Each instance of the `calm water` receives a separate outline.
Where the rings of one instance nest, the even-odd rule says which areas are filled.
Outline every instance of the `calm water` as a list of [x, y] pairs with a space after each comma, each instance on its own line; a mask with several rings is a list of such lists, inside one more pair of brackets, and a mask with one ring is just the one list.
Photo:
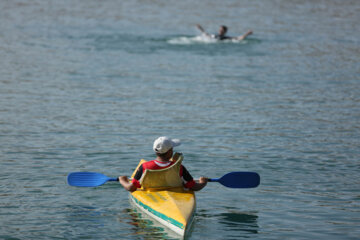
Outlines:
[[[180, 138], [184, 144], [177, 149], [184, 153], [186, 166], [194, 176], [219, 177], [230, 171], [256, 171], [263, 177], [260, 187], [253, 189], [228, 189], [214, 182], [197, 194], [197, 215], [190, 239], [360, 239], [360, 143], [360, 50], [360, 1], [279, 1], [170, 1], [48, 1], [2, 0], [0, 7], [0, 239], [172, 239], [177, 237], [140, 215], [130, 204], [127, 193], [117, 184], [107, 184], [97, 188], [72, 188], [66, 184], [66, 174], [76, 171], [96, 171], [111, 176], [130, 174], [141, 158], [153, 159], [152, 141], [162, 135]], [[239, 35], [252, 28], [255, 33], [243, 42], [212, 42], [200, 40], [195, 26], [199, 22], [208, 32], [215, 33], [221, 23], [229, 26], [229, 35]]]

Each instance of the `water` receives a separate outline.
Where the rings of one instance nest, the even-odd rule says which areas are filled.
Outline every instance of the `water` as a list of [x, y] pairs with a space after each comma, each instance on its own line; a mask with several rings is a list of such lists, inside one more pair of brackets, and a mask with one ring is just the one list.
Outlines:
[[[107, 184], [97, 188], [72, 188], [66, 184], [66, 174], [76, 171], [97, 171], [109, 176], [130, 175], [140, 158], [153, 159], [152, 141], [162, 135], [180, 138], [184, 144], [177, 149], [184, 153], [186, 166], [195, 178], [200, 176], [219, 177], [230, 171], [257, 171], [263, 180], [257, 189], [229, 189], [213, 182], [197, 195], [197, 211], [195, 223], [189, 239], [359, 239], [360, 209], [359, 180], [360, 94], [359, 1], [209, 1], [195, 3], [191, 1], [30, 1], [5, 1], [0, 1], [0, 197], [0, 239], [177, 239], [173, 235], [137, 212], [129, 203], [128, 194], [117, 184]], [[241, 35], [251, 28], [255, 33], [243, 42], [215, 42], [202, 40], [195, 26], [198, 22], [213, 34], [222, 23], [229, 27], [229, 36]]]

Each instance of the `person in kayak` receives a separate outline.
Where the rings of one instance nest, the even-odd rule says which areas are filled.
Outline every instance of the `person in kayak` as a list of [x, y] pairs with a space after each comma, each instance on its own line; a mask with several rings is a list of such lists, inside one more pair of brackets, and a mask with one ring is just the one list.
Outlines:
[[253, 33], [252, 30], [250, 30], [244, 34], [240, 36], [236, 37], [232, 37], [226, 36], [226, 35], [228, 28], [225, 26], [224, 25], [220, 26], [218, 33], [219, 34], [210, 34], [205, 31], [201, 25], [197, 24], [196, 27], [206, 36], [213, 39], [220, 40], [244, 40], [247, 36], [252, 34]]
[[[178, 139], [171, 139], [167, 137], [160, 137], [154, 141], [153, 148], [157, 156], [156, 159], [142, 164], [138, 169], [133, 179], [130, 182], [127, 176], [122, 176], [118, 177], [120, 183], [126, 190], [131, 192], [136, 191], [137, 188], [141, 188], [140, 180], [142, 175], [146, 169], [158, 170], [159, 169], [164, 169], [170, 166], [176, 162], [179, 158], [179, 154], [173, 154], [173, 148], [181, 144]], [[204, 177], [200, 177], [198, 181], [195, 181], [191, 175], [183, 165], [181, 165], [180, 172], [179, 174], [183, 182], [184, 187], [190, 189], [194, 191], [198, 191], [204, 188], [207, 184], [208, 178]]]

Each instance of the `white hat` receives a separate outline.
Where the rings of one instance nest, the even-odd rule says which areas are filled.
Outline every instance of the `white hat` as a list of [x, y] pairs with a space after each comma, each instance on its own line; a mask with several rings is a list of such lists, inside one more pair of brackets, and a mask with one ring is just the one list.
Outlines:
[[171, 139], [167, 137], [163, 136], [164, 137], [160, 137], [155, 140], [153, 145], [153, 149], [156, 153], [160, 153], [160, 154], [168, 152], [171, 148], [181, 145], [181, 143], [179, 139]]

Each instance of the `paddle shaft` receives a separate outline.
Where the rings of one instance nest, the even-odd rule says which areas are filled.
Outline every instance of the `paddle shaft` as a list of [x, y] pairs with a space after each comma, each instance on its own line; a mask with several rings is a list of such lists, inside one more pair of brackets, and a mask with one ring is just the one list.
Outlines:
[[208, 182], [219, 182], [220, 179], [218, 178], [210, 178], [209, 177]]

